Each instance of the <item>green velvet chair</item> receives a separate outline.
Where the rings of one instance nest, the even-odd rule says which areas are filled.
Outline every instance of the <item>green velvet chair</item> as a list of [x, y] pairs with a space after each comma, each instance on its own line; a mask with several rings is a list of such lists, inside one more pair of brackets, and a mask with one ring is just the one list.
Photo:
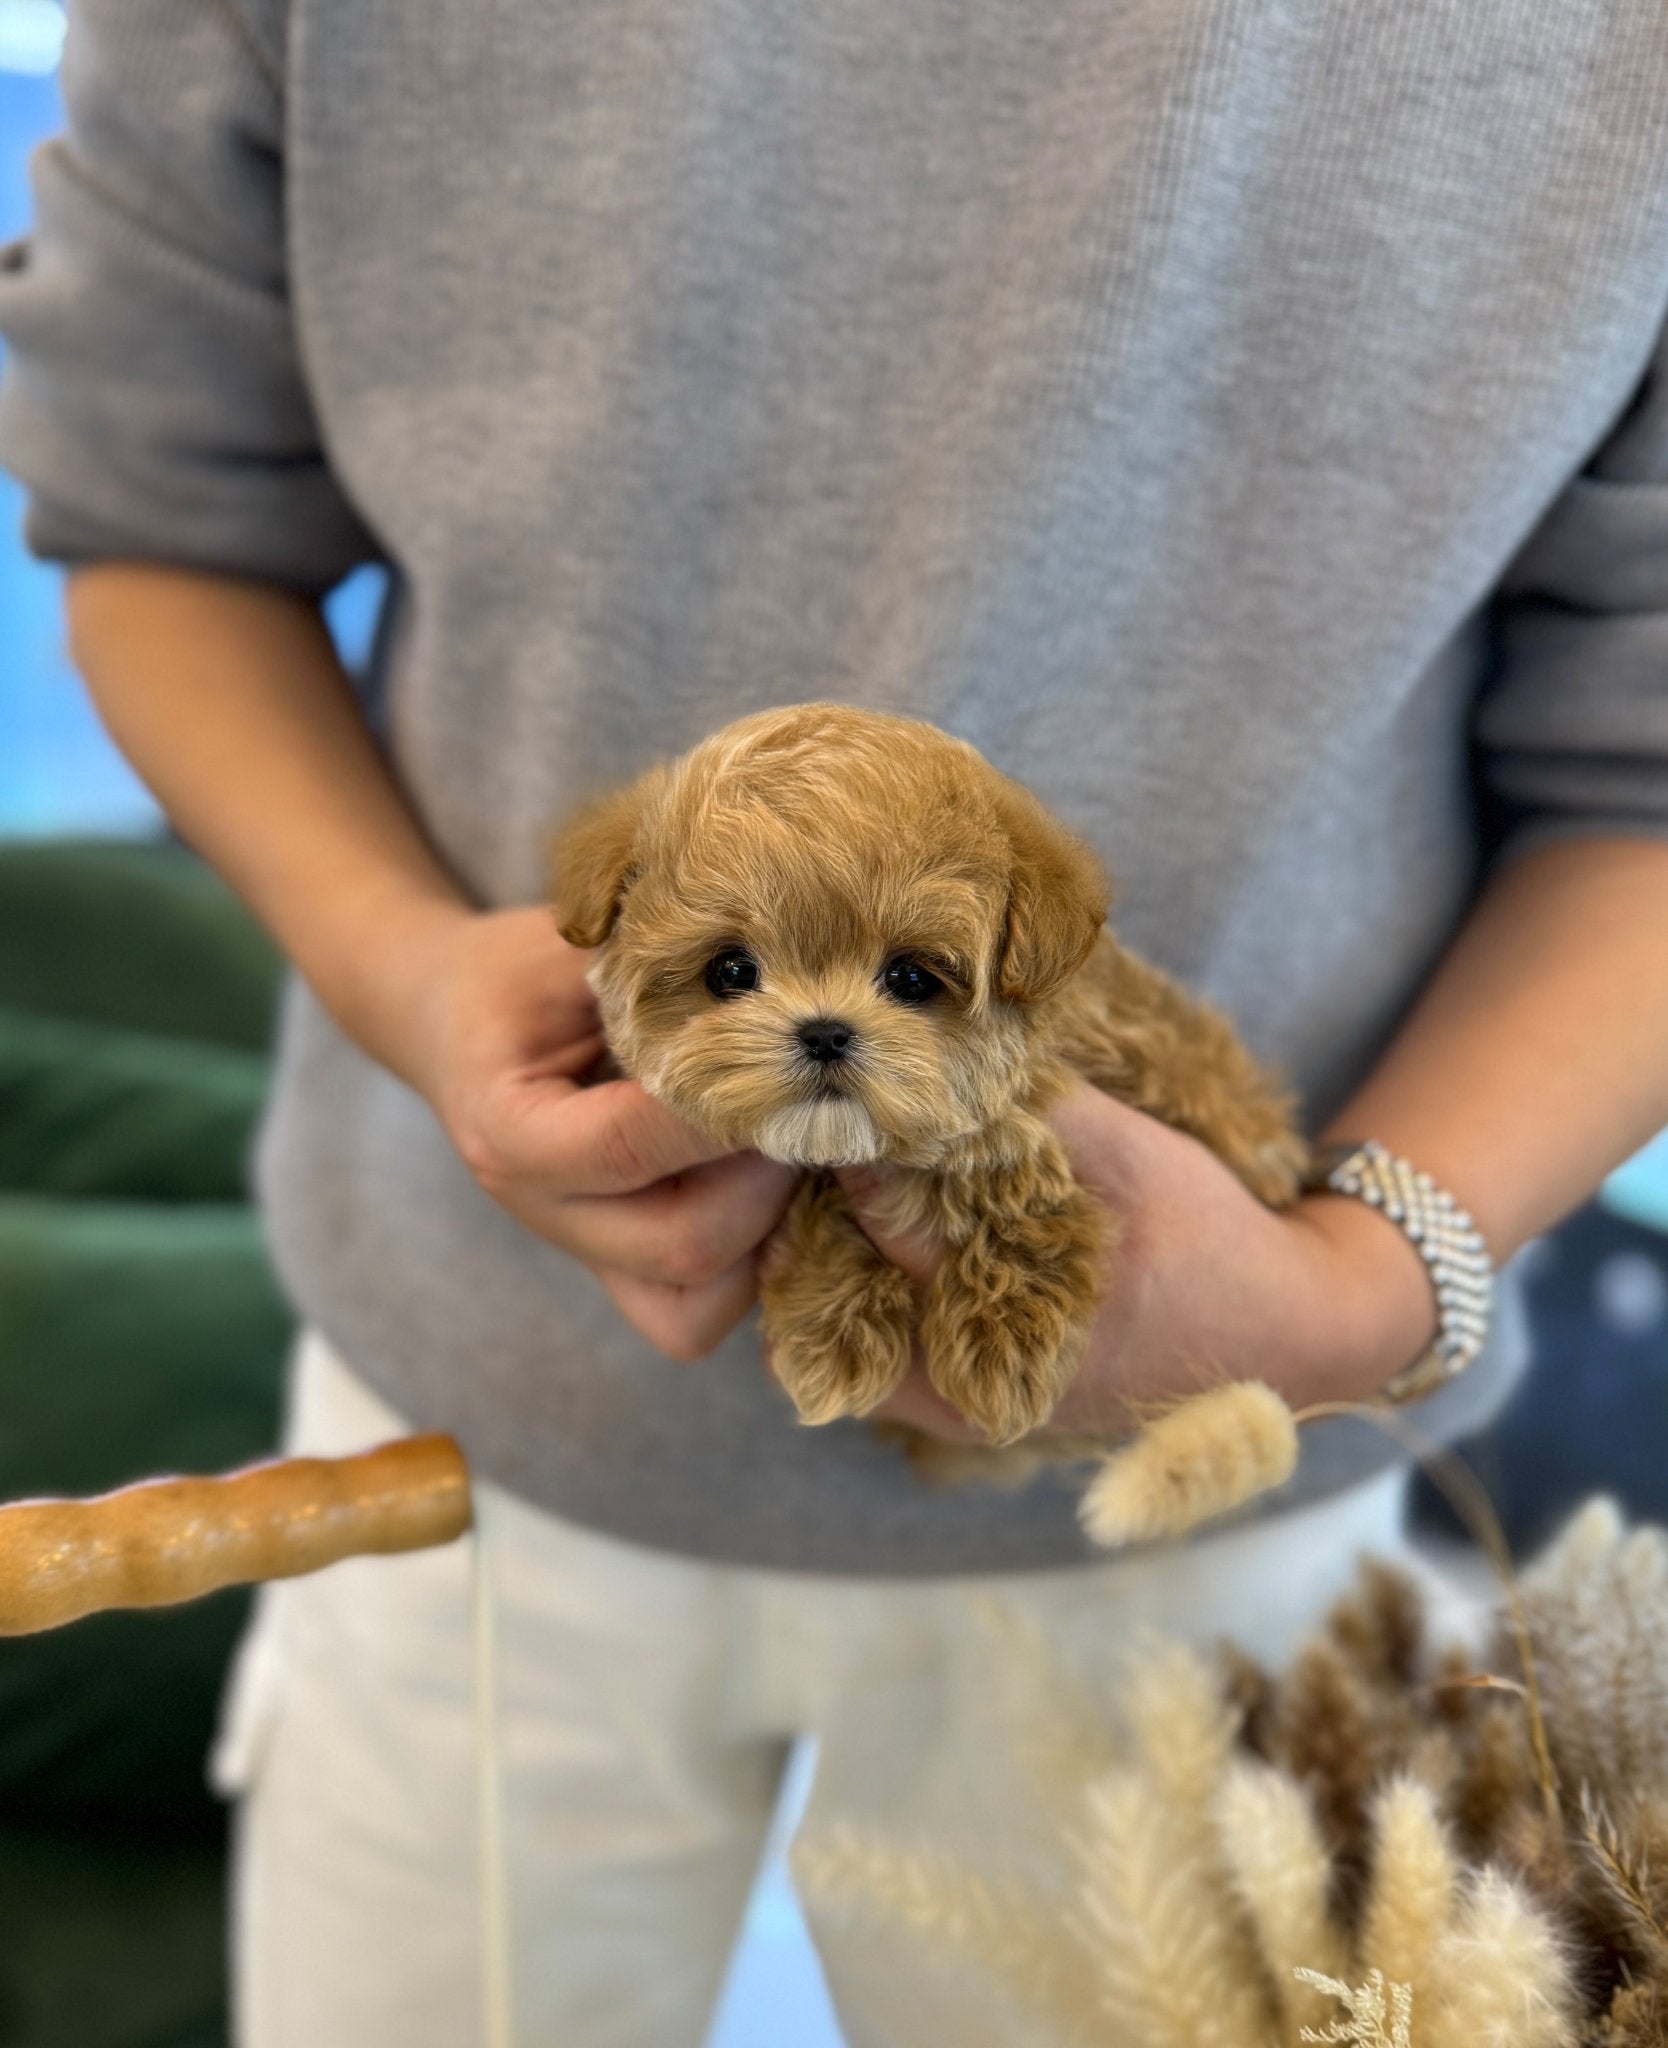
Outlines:
[[[95, 1492], [160, 1471], [219, 1471], [272, 1448], [290, 1318], [272, 1280], [246, 1193], [247, 1152], [266, 1084], [267, 1048], [280, 965], [269, 944], [225, 891], [186, 853], [163, 846], [22, 843], [0, 846], [0, 1497]], [[101, 1616], [54, 1634], [0, 1643], [0, 2048], [225, 2048], [225, 1817], [203, 1779], [218, 1699], [247, 1596], [225, 1595], [173, 1613]]]

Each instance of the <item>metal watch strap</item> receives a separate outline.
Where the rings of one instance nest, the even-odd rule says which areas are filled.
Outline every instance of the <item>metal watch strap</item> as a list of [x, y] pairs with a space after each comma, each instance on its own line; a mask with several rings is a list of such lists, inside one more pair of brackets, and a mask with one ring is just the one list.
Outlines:
[[1484, 1241], [1467, 1212], [1429, 1177], [1373, 1140], [1330, 1145], [1319, 1150], [1304, 1183], [1306, 1191], [1328, 1191], [1354, 1197], [1378, 1209], [1410, 1239], [1426, 1264], [1438, 1304], [1439, 1332], [1431, 1348], [1395, 1376], [1382, 1389], [1383, 1398], [1399, 1403], [1422, 1398], [1460, 1374], [1482, 1350], [1488, 1331], [1493, 1295], [1493, 1264]]

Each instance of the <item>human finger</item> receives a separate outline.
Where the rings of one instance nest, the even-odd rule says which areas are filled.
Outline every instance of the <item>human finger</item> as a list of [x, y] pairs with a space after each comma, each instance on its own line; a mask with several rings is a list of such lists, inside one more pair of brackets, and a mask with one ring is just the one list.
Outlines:
[[715, 1279], [697, 1286], [684, 1287], [639, 1279], [623, 1273], [604, 1272], [599, 1276], [619, 1312], [652, 1346], [675, 1363], [695, 1363], [709, 1355], [747, 1314], [757, 1296], [757, 1278], [753, 1260], [745, 1259]]
[[547, 1232], [592, 1268], [615, 1270], [643, 1281], [688, 1287], [713, 1280], [758, 1248], [780, 1222], [799, 1179], [798, 1171], [751, 1153], [736, 1152], [638, 1192], [611, 1196], [574, 1197], [554, 1205]]
[[556, 1084], [525, 1093], [498, 1139], [504, 1170], [545, 1179], [561, 1197], [596, 1197], [635, 1192], [733, 1152], [733, 1146], [709, 1138], [647, 1094], [636, 1080], [620, 1079], [581, 1088]]
[[859, 1227], [885, 1259], [919, 1284], [929, 1282], [943, 1257], [943, 1246], [929, 1233], [908, 1227], [897, 1215], [898, 1171], [880, 1164], [837, 1168], [835, 1174]]

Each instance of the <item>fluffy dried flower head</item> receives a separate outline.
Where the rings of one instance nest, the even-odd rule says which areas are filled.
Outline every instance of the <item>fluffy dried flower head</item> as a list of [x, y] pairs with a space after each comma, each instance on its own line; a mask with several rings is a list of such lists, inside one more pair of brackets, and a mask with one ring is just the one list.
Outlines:
[[553, 854], [558, 928], [573, 945], [602, 948], [592, 974], [609, 1043], [623, 1067], [678, 1113], [719, 1139], [795, 1165], [826, 1166], [880, 1159], [926, 1167], [990, 1124], [1024, 1092], [1033, 1015], [1083, 964], [1104, 920], [1108, 886], [1092, 854], [1022, 789], [999, 775], [969, 746], [921, 722], [829, 704], [809, 704], [748, 717], [581, 812], [560, 835]]
[[1287, 1403], [1266, 1384], [1234, 1381], [1183, 1401], [1157, 1418], [1105, 1461], [1084, 1495], [1079, 1517], [1090, 1539], [1107, 1548], [1181, 1535], [1288, 1481], [1297, 1467], [1299, 1451], [1297, 1423]]
[[1656, 1528], [1629, 1529], [1613, 1502], [1598, 1498], [1577, 1514], [1523, 1580], [1523, 1611], [1535, 1645], [1551, 1743], [1557, 1766], [1573, 1792], [1584, 1785], [1614, 1805], [1649, 1793], [1668, 1793], [1668, 1535]]

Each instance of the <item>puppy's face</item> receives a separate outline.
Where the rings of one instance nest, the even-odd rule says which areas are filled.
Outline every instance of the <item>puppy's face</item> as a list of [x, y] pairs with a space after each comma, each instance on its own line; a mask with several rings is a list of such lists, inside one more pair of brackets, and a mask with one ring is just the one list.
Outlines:
[[1025, 1087], [1031, 1013], [1081, 965], [1105, 916], [1106, 883], [1089, 851], [966, 745], [917, 722], [822, 704], [748, 718], [581, 813], [556, 842], [555, 889], [558, 926], [572, 944], [601, 947], [592, 975], [610, 1045], [621, 1065], [669, 1107], [722, 1142], [808, 1168], [880, 1160], [926, 1166], [998, 1116]]

